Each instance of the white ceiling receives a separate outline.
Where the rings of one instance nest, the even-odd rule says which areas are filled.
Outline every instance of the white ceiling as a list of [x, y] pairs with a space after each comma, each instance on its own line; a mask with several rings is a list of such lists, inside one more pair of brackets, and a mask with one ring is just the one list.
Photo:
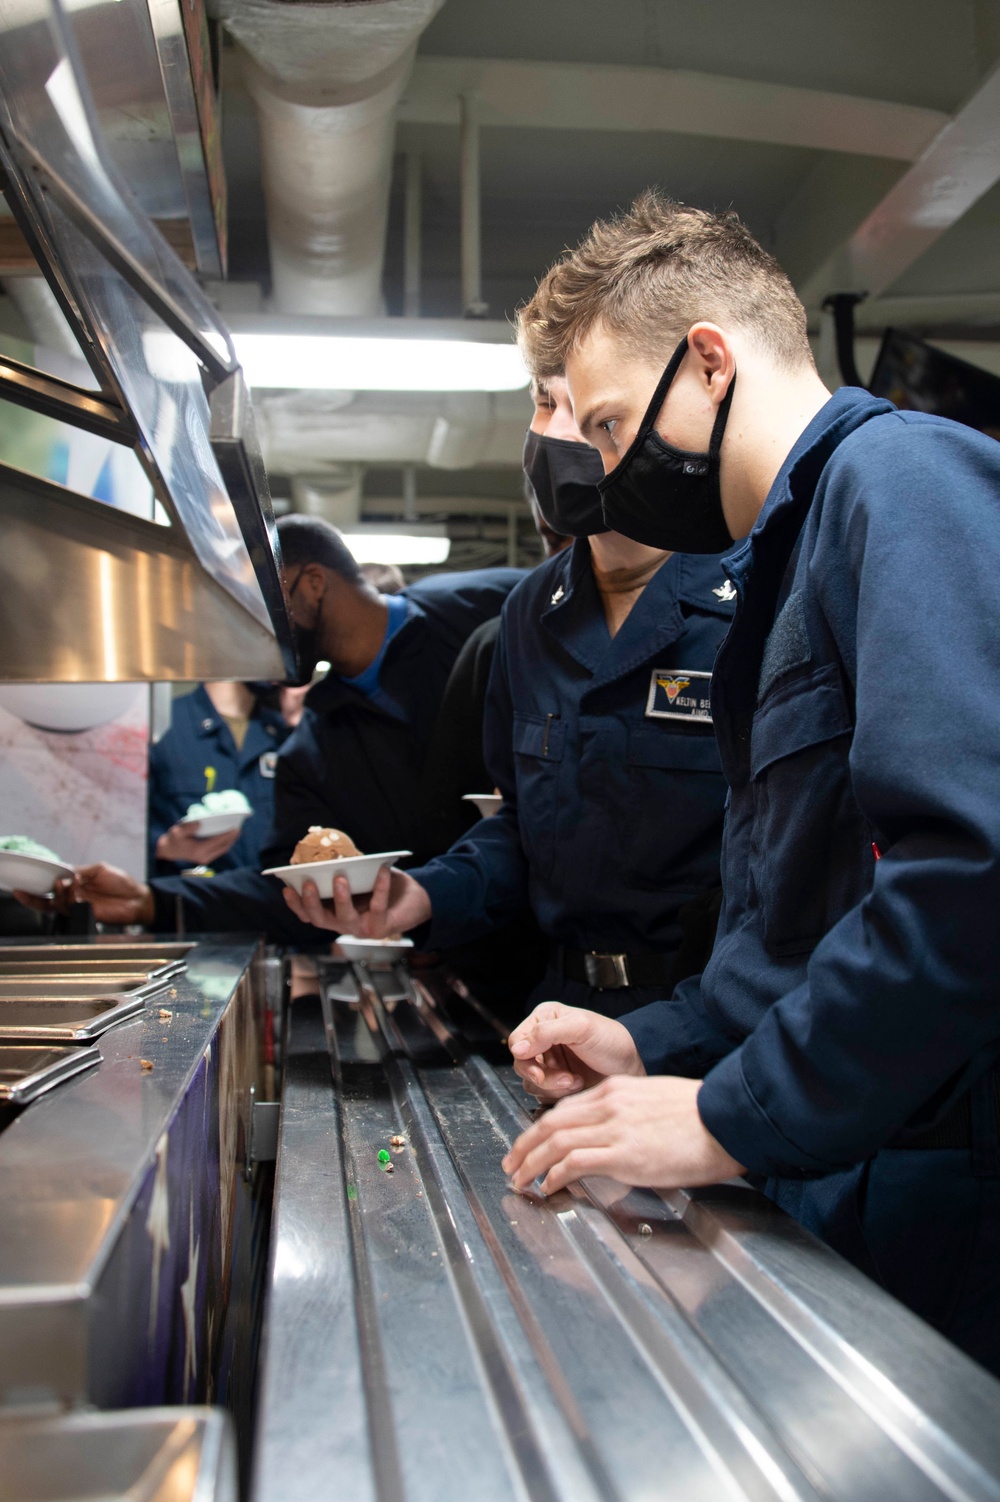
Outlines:
[[[480, 101], [484, 296], [492, 317], [509, 317], [551, 261], [597, 217], [616, 210], [652, 182], [689, 203], [737, 210], [782, 261], [814, 309], [825, 294], [861, 281], [887, 297], [935, 298], [927, 317], [949, 335], [995, 339], [1000, 313], [1000, 147], [1000, 23], [999, 0], [587, 0], [448, 0], [421, 38], [415, 69], [399, 110], [398, 151], [386, 247], [385, 292], [389, 312], [402, 310], [403, 152], [419, 152], [423, 176], [422, 313], [440, 316], [460, 314], [458, 91], [472, 87]], [[267, 253], [253, 114], [230, 46], [223, 71], [224, 141], [231, 208], [231, 271], [237, 282], [267, 284]], [[516, 466], [517, 411], [504, 412], [505, 434], [484, 451], [481, 464]], [[990, 295], [969, 319], [939, 299], [969, 292]], [[879, 326], [878, 305], [871, 306], [865, 324]], [[293, 464], [296, 446], [286, 444], [282, 462]]]

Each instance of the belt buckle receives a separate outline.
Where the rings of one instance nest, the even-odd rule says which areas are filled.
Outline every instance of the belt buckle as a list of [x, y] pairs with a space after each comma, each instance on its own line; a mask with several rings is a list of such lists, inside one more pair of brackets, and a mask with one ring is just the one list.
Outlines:
[[626, 953], [604, 954], [591, 952], [584, 955], [584, 962], [588, 983], [596, 990], [628, 988], [630, 984]]

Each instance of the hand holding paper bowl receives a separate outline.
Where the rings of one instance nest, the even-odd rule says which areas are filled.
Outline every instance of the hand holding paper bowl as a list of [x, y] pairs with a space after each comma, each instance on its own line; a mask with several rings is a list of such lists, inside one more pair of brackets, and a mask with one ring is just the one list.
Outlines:
[[[283, 881], [285, 901], [296, 916], [315, 927], [368, 939], [394, 938], [399, 934], [424, 922], [430, 917], [430, 901], [423, 889], [403, 872], [393, 869], [396, 861], [412, 853], [407, 850], [362, 855], [343, 832], [313, 828], [298, 845], [289, 865], [265, 871]], [[325, 859], [324, 836], [334, 854]]]

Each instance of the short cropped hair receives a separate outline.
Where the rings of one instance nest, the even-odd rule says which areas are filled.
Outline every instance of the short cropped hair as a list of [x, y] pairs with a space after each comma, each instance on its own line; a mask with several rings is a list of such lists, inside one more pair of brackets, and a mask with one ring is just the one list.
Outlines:
[[386, 595], [395, 595], [406, 587], [405, 577], [398, 565], [382, 563], [361, 563], [359, 566], [362, 577], [380, 593]]
[[277, 529], [281, 547], [283, 567], [298, 567], [313, 563], [322, 565], [352, 584], [360, 584], [364, 582], [360, 567], [344, 541], [341, 533], [334, 525], [322, 518], [293, 513], [278, 518]]
[[813, 363], [804, 308], [780, 264], [758, 244], [735, 212], [715, 213], [681, 204], [656, 189], [649, 189], [624, 213], [595, 223], [576, 249], [566, 251], [542, 279], [533, 298], [517, 312], [517, 339], [531, 374], [537, 382], [564, 373], [568, 356], [598, 324], [620, 339], [631, 353], [663, 363], [692, 325], [702, 320], [746, 329], [760, 348], [789, 369]]

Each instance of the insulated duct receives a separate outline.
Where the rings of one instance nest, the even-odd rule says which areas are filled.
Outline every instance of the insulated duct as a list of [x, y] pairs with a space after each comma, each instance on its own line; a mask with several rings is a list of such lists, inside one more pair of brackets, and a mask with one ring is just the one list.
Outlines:
[[362, 317], [382, 312], [381, 283], [394, 139], [395, 109], [409, 75], [419, 36], [444, 0], [328, 0], [304, 4], [278, 0], [217, 0], [213, 10], [244, 50], [245, 76], [258, 113], [275, 308], [282, 312]]

